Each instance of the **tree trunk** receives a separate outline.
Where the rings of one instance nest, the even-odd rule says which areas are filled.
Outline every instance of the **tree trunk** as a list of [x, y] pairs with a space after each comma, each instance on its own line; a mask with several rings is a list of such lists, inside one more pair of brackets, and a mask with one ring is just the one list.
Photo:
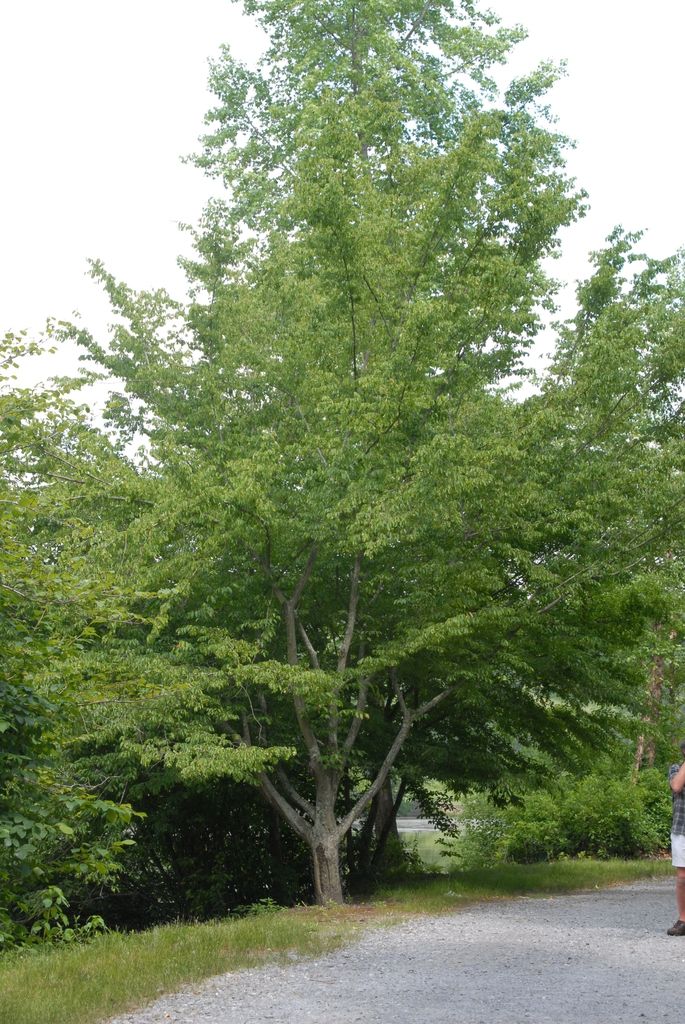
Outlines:
[[386, 781], [387, 786], [384, 798], [385, 803], [383, 813], [384, 820], [382, 824], [377, 823], [376, 830], [376, 847], [371, 862], [371, 870], [375, 869], [382, 863], [385, 853], [387, 842], [390, 836], [394, 836], [399, 847], [400, 838], [397, 826], [397, 815], [407, 787], [406, 781], [402, 779], [396, 796], [393, 801], [390, 777]]
[[340, 871], [340, 843], [338, 838], [328, 835], [313, 839], [311, 848], [316, 902], [321, 906], [331, 902], [343, 904], [343, 895]]
[[374, 798], [358, 835], [357, 842], [356, 857], [354, 861], [353, 872], [356, 881], [361, 881], [367, 877], [370, 870], [372, 854], [372, 846], [377, 805], [377, 800]]
[[270, 860], [276, 866], [272, 878], [272, 891], [275, 902], [283, 906], [287, 903], [289, 896], [283, 881], [282, 874], [278, 866], [283, 864], [283, 853], [281, 835], [280, 817], [277, 811], [270, 807], [268, 845]]
[[[351, 827], [347, 832], [345, 837], [347, 870], [350, 875], [354, 870], [354, 842], [353, 831]], [[344, 813], [347, 814], [352, 806], [351, 788], [350, 783], [349, 771], [347, 769], [344, 774], [343, 783]]]
[[377, 809], [374, 826], [377, 843], [380, 839], [385, 841], [392, 836], [399, 840], [396, 818], [395, 801], [393, 796], [391, 780], [389, 774], [376, 797], [377, 803]]
[[[658, 723], [661, 712], [661, 703], [665, 671], [665, 659], [663, 655], [655, 655], [652, 660], [648, 691], [648, 709], [644, 717], [645, 731], [638, 737], [633, 770], [633, 779], [636, 777], [645, 759], [649, 767], [653, 767], [655, 759], [655, 742], [653, 731], [649, 727]], [[657, 624], [654, 628], [656, 634], [662, 629], [661, 624]]]
[[[650, 702], [651, 706], [649, 719], [650, 725], [658, 722], [660, 716], [663, 685], [665, 660], [663, 656], [655, 656], [650, 683]], [[646, 755], [648, 767], [653, 767], [655, 760], [655, 739], [653, 733], [646, 742]]]

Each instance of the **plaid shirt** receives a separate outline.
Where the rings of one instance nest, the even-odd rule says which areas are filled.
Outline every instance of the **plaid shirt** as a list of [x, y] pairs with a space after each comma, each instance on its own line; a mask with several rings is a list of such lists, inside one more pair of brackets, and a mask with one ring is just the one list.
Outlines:
[[[685, 835], [685, 789], [678, 793], [672, 792], [673, 815], [671, 833], [675, 835]], [[669, 770], [669, 782], [679, 770], [681, 766], [680, 764], [672, 764]]]

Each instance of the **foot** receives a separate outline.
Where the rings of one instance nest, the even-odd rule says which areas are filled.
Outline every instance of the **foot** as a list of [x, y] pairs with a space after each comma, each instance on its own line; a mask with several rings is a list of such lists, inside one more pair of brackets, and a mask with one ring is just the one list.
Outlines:
[[685, 936], [685, 921], [679, 919], [674, 923], [674, 925], [667, 930], [667, 935], [678, 936]]

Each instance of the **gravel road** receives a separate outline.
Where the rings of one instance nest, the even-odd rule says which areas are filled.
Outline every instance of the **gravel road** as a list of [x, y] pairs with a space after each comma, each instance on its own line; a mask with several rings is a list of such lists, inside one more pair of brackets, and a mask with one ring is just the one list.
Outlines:
[[667, 937], [665, 931], [675, 918], [672, 882], [658, 881], [587, 893], [484, 903], [452, 915], [412, 919], [396, 927], [371, 930], [353, 945], [315, 960], [301, 960], [285, 966], [270, 966], [218, 977], [159, 1000], [143, 1010], [117, 1018], [112, 1024], [405, 1024], [641, 1024], [681, 1019], [685, 1000], [685, 938]]

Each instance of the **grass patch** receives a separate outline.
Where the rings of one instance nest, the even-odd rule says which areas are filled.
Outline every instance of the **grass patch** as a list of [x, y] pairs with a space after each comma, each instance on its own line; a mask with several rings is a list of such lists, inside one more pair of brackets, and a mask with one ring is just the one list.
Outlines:
[[411, 878], [376, 892], [375, 899], [383, 902], [389, 909], [404, 913], [438, 913], [455, 910], [466, 904], [488, 899], [521, 896], [546, 896], [551, 894], [598, 888], [647, 879], [669, 877], [674, 872], [670, 860], [645, 860], [635, 861], [582, 859], [529, 865], [505, 864], [490, 868], [453, 870], [445, 874]]
[[293, 957], [318, 955], [350, 942], [361, 928], [376, 924], [391, 924], [407, 914], [449, 912], [479, 900], [521, 895], [544, 895], [669, 875], [673, 872], [669, 861], [605, 861], [584, 860], [534, 865], [503, 865], [495, 869], [453, 871], [448, 874], [416, 877], [382, 891], [366, 904], [326, 908], [298, 908], [203, 924], [165, 926], [141, 933], [104, 935], [87, 945], [6, 954], [0, 964], [0, 1021], [15, 1024], [93, 1024], [148, 1003], [164, 993], [217, 974]]
[[350, 940], [366, 915], [356, 908], [303, 908], [207, 923], [170, 925], [139, 933], [114, 933], [98, 937], [89, 944], [5, 954], [0, 966], [0, 1021], [13, 1024], [90, 1024], [146, 1004], [164, 993], [217, 974], [298, 956], [312, 956], [328, 951]]

